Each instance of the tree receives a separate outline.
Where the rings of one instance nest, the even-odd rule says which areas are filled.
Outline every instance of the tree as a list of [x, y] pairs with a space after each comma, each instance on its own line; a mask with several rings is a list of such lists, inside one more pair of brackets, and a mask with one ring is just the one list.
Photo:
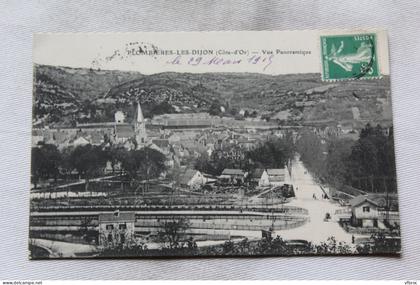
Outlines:
[[295, 151], [293, 141], [285, 140], [287, 139], [277, 138], [265, 142], [253, 150], [248, 152], [247, 157], [253, 161], [256, 164], [255, 167], [260, 168], [283, 168], [287, 164], [289, 160], [293, 158]]
[[61, 157], [60, 172], [64, 174], [64, 178], [66, 178], [70, 176], [72, 171], [74, 170], [71, 159], [72, 153], [74, 149], [73, 147], [67, 147], [62, 150], [60, 154], [61, 154]]
[[271, 254], [280, 255], [288, 253], [288, 248], [285, 242], [280, 236], [276, 236], [276, 238], [264, 238], [259, 241], [257, 247], [256, 252], [260, 254]]
[[379, 125], [372, 127], [369, 123], [361, 132], [359, 140], [355, 143], [347, 160], [347, 167], [349, 172], [352, 173], [352, 178], [347, 181], [350, 185], [354, 181], [359, 183], [356, 186], [368, 192], [384, 192], [385, 189], [392, 191], [396, 191], [395, 178], [395, 159], [393, 134], [392, 127], [387, 135], [386, 130]]
[[235, 145], [226, 146], [222, 149], [214, 150], [210, 158], [205, 154], [201, 155], [194, 163], [194, 168], [202, 172], [214, 175], [220, 175], [225, 168], [234, 168], [249, 171], [257, 167], [264, 168], [283, 168], [294, 157], [295, 151], [293, 140], [286, 137], [284, 138], [277, 138], [261, 143], [258, 147], [253, 150], [247, 151], [239, 146]]
[[173, 187], [171, 188], [176, 188], [180, 185], [182, 178], [182, 171], [181, 167], [177, 164], [175, 164], [174, 167], [172, 167], [168, 174], [167, 178], [169, 178], [169, 180], [173, 182]]
[[235, 252], [235, 243], [233, 241], [229, 240], [227, 240], [222, 246], [223, 251], [221, 252], [225, 255], [232, 254]]
[[159, 177], [166, 168], [165, 163], [166, 158], [164, 154], [154, 149], [148, 148], [150, 147], [146, 147], [139, 150], [133, 150], [128, 152], [121, 157], [122, 161], [122, 166], [129, 176], [133, 179], [147, 180]]
[[89, 242], [89, 243], [93, 241], [97, 242], [98, 237], [98, 233], [95, 229], [91, 229], [93, 228], [92, 223], [94, 219], [90, 216], [82, 216], [81, 219], [81, 223], [79, 229], [79, 233], [82, 238], [87, 242]]
[[96, 105], [91, 101], [87, 99], [85, 99], [82, 106], [83, 106], [82, 110], [80, 111], [82, 112], [89, 116], [93, 119], [95, 117], [96, 113]]
[[245, 238], [239, 242], [238, 247], [239, 254], [243, 255], [247, 255], [250, 254], [250, 243], [248, 239], [249, 238]]
[[267, 121], [268, 123], [271, 119], [271, 114], [263, 114], [262, 116], [261, 114], [261, 119]]
[[356, 249], [358, 253], [363, 254], [393, 254], [401, 251], [401, 246], [399, 237], [399, 233], [397, 234], [391, 234], [389, 237], [382, 232], [377, 232], [379, 233], [372, 234], [370, 239], [371, 243], [364, 244], [362, 245], [358, 245]]
[[325, 165], [326, 169], [325, 172], [326, 178], [330, 183], [336, 187], [339, 187], [345, 184], [349, 178], [349, 172], [346, 164], [349, 156], [354, 142], [349, 139], [340, 139], [336, 138], [336, 139], [331, 140], [328, 146], [328, 152]]
[[396, 192], [396, 185], [395, 162], [393, 132], [392, 128], [388, 129], [384, 128], [379, 125], [372, 127], [369, 123], [361, 131], [358, 141], [336, 137], [331, 137], [325, 142], [311, 130], [305, 130], [301, 133], [297, 144], [297, 148], [306, 167], [318, 178], [336, 187], [347, 185], [369, 192]]
[[[172, 105], [165, 101], [155, 105], [152, 105], [149, 112], [145, 114], [146, 117], [150, 117], [151, 118], [155, 115], [167, 114], [171, 113], [175, 113], [176, 111], [174, 107]], [[147, 111], [147, 108], [146, 109]]]
[[185, 231], [189, 228], [190, 224], [188, 220], [184, 218], [180, 218], [178, 219], [174, 219], [170, 221], [164, 220], [166, 221], [161, 222], [161, 230], [158, 232], [159, 240], [164, 243], [171, 249], [179, 248], [183, 246], [181, 242], [184, 236]]
[[336, 237], [332, 236], [328, 238], [326, 242], [322, 242], [318, 245], [315, 246], [315, 250], [316, 254], [324, 255], [327, 254], [341, 254], [339, 255], [346, 254], [351, 254], [352, 252], [350, 246], [343, 242], [337, 242]]
[[196, 159], [193, 167], [201, 172], [213, 175], [220, 175], [221, 173], [211, 162], [209, 157], [206, 152], [205, 154], [203, 154], [198, 158]]
[[88, 190], [89, 183], [89, 179], [94, 176], [102, 173], [102, 171], [106, 164], [106, 155], [100, 147], [89, 145], [77, 146], [71, 153], [69, 158], [70, 160], [70, 164], [74, 170], [75, 168], [81, 177], [85, 178], [86, 183], [85, 186], [85, 190]]
[[297, 150], [300, 155], [300, 158], [311, 173], [315, 174], [318, 178], [325, 177], [325, 160], [326, 158], [324, 154], [326, 151], [326, 144], [322, 144], [321, 138], [316, 135], [312, 130], [308, 129], [304, 129], [300, 134], [299, 138], [297, 142]]
[[217, 116], [221, 114], [221, 106], [219, 102], [220, 101], [215, 100], [215, 102], [214, 100], [210, 106], [209, 111], [209, 113], [210, 115]]
[[45, 179], [52, 178], [56, 179], [59, 173], [59, 167], [62, 161], [61, 155], [56, 146], [51, 144], [43, 144], [38, 147], [32, 148], [31, 171], [32, 179], [36, 189], [37, 182], [41, 179]]

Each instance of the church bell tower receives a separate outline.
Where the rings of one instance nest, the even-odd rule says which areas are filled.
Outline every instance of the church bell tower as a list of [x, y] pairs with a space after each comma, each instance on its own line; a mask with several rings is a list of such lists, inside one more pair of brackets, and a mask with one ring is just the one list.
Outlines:
[[135, 123], [135, 137], [139, 148], [140, 146], [146, 143], [147, 136], [146, 131], [145, 122], [141, 108], [140, 103], [137, 104], [137, 109]]

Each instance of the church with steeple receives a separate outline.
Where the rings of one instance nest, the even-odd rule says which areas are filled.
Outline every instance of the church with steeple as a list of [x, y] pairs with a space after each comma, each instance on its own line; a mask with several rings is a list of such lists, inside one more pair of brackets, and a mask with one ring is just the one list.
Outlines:
[[146, 130], [146, 122], [139, 102], [137, 105], [132, 123], [124, 122], [125, 114], [121, 111], [117, 111], [115, 114], [114, 131], [112, 137], [113, 143], [122, 144], [127, 148], [131, 149], [135, 147], [139, 149], [145, 146], [149, 143]]

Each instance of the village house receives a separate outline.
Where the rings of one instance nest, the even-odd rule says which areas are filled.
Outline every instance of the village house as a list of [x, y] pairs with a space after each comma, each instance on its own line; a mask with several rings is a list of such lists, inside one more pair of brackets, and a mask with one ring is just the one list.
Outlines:
[[258, 186], [263, 187], [269, 186], [270, 184], [270, 178], [266, 170], [265, 169], [262, 173], [258, 182]]
[[240, 169], [224, 169], [218, 180], [223, 184], [241, 184], [243, 183], [247, 173]]
[[104, 137], [105, 136], [100, 133], [95, 132], [95, 133], [90, 134], [88, 137], [88, 139], [92, 145], [98, 146], [103, 144], [105, 142]]
[[171, 157], [171, 153], [165, 149], [166, 150], [164, 150], [155, 144], [153, 143], [148, 143], [150, 144], [145, 145], [149, 148], [157, 151], [164, 155], [165, 155], [166, 158], [170, 158]]
[[258, 185], [259, 187], [263, 187], [270, 186], [269, 176], [268, 175], [266, 170], [261, 168], [258, 168], [251, 172], [251, 173], [249, 177], [249, 181], [254, 185]]
[[134, 150], [136, 147], [136, 143], [134, 138], [130, 138], [126, 140], [122, 145], [126, 150]]
[[91, 143], [87, 139], [83, 137], [79, 137], [77, 138], [73, 141], [71, 143], [74, 147], [87, 145]]
[[112, 162], [108, 160], [104, 169], [104, 173], [107, 174], [119, 173], [123, 171], [122, 164], [121, 162], [112, 163]]
[[175, 156], [175, 160], [178, 161], [178, 164], [183, 164], [184, 160], [188, 160], [186, 159], [190, 156], [190, 152], [181, 145], [179, 144], [173, 144], [172, 147]]
[[115, 142], [119, 144], [124, 144], [126, 141], [135, 136], [134, 127], [131, 125], [126, 124], [122, 124], [120, 125], [116, 125], [115, 128]]
[[197, 142], [196, 142], [192, 140], [183, 140], [181, 143], [182, 147], [184, 150], [188, 150], [189, 155], [195, 158], [198, 158], [207, 151], [205, 147]]
[[266, 170], [268, 177], [269, 184], [272, 186], [279, 186], [284, 185], [286, 181], [285, 178], [285, 169], [283, 168], [281, 169], [268, 169]]
[[276, 186], [281, 186], [287, 183], [287, 177], [285, 169], [266, 169], [258, 168], [260, 169], [256, 169], [252, 172], [251, 173], [249, 177], [249, 181], [254, 185], [258, 185], [259, 187]]
[[342, 134], [348, 134], [354, 132], [354, 128], [353, 124], [349, 123], [343, 123], [345, 122], [338, 124], [337, 127], [339, 133]]
[[114, 115], [115, 123], [124, 123], [125, 119], [125, 114], [121, 111], [117, 111]]
[[168, 140], [166, 139], [153, 139], [151, 143], [157, 147], [158, 147], [159, 151], [165, 155], [167, 155], [166, 156], [170, 154], [170, 151], [171, 147]]
[[44, 141], [49, 144], [53, 144], [55, 145], [61, 150], [69, 146], [70, 145], [70, 141], [73, 141], [73, 138], [77, 136], [77, 131], [61, 130], [46, 130], [45, 136], [45, 140]]
[[379, 210], [378, 212], [379, 205], [374, 201], [370, 199], [364, 195], [360, 195], [348, 201], [351, 207], [351, 225], [358, 227], [378, 227]]
[[202, 186], [207, 182], [205, 177], [200, 171], [191, 169], [186, 169], [186, 171], [185, 172], [181, 174], [180, 185], [183, 187], [187, 187], [193, 189], [198, 189]]

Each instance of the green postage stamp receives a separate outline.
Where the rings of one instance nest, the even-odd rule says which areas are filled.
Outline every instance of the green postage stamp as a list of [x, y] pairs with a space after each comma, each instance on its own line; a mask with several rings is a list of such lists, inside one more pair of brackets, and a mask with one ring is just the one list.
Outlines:
[[372, 33], [367, 34], [335, 35], [321, 36], [322, 77], [323, 80], [328, 81], [377, 78], [381, 76], [380, 75], [376, 50], [376, 34]]

